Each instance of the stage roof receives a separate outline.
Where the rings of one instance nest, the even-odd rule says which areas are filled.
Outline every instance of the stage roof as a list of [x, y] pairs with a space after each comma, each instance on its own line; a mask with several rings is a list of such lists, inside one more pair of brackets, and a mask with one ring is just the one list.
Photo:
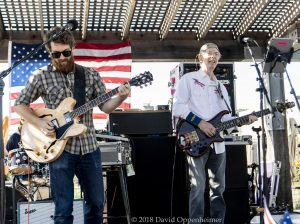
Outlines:
[[[167, 60], [172, 59], [179, 60], [193, 58], [198, 50], [200, 45], [209, 41], [216, 42], [220, 47], [225, 60], [242, 60], [244, 56], [244, 48], [238, 41], [241, 36], [246, 36], [255, 39], [261, 48], [257, 48], [257, 54], [266, 48], [268, 41], [271, 37], [290, 37], [298, 41], [298, 24], [300, 20], [300, 0], [294, 0], [17, 0], [5, 0], [0, 2], [0, 41], [2, 47], [6, 47], [7, 39], [22, 42], [40, 42], [45, 32], [54, 26], [65, 26], [70, 19], [76, 19], [79, 24], [78, 30], [74, 31], [77, 41], [98, 42], [109, 43], [130, 40], [132, 44], [134, 60]], [[0, 59], [6, 58], [4, 54], [0, 53]]]

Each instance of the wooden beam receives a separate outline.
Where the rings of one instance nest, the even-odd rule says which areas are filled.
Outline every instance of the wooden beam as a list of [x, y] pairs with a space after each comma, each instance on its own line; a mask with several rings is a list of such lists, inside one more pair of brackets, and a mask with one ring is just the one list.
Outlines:
[[44, 23], [42, 9], [42, 0], [39, 0], [38, 5], [39, 3], [39, 14], [40, 20], [41, 34], [41, 38], [44, 39], [45, 34], [44, 27]]
[[[224, 37], [224, 33], [216, 34], [208, 34], [204, 40], [197, 41], [195, 32], [169, 32], [167, 38], [159, 41], [158, 32], [132, 32], [130, 35], [130, 39], [132, 47], [133, 59], [135, 61], [179, 61], [194, 60], [195, 56], [198, 52], [201, 45], [209, 41], [212, 41], [219, 45], [222, 55], [222, 61], [240, 61], [244, 59], [244, 55], [243, 46], [236, 41], [232, 39], [232, 33], [228, 33], [228, 35]], [[87, 33], [87, 42], [102, 43], [116, 43], [120, 42], [120, 32], [93, 32], [91, 31]], [[31, 31], [14, 31], [11, 36], [13, 41], [32, 44], [41, 42], [41, 38], [38, 31], [33, 32]], [[81, 31], [74, 31], [73, 33], [76, 41], [79, 42], [81, 39]], [[9, 41], [4, 41], [0, 48], [3, 49], [3, 52], [7, 52], [7, 42]], [[7, 60], [7, 54], [1, 54], [0, 60]], [[5, 32], [4, 39], [8, 40], [9, 33]]]
[[122, 40], [124, 40], [128, 38], [128, 36], [132, 19], [134, 11], [136, 4], [136, 0], [130, 0], [128, 3], [125, 14], [125, 18], [123, 24], [122, 23], [121, 36]]
[[84, 12], [82, 26], [82, 40], [86, 40], [87, 34], [87, 30], [88, 20], [89, 12], [90, 2], [89, 0], [85, 0], [84, 8]]
[[245, 15], [241, 21], [234, 30], [233, 33], [235, 39], [242, 35], [249, 29], [256, 19], [261, 13], [269, 3], [272, 0], [256, 0], [247, 11]]
[[272, 32], [272, 37], [281, 37], [287, 30], [289, 25], [298, 17], [299, 17], [300, 11], [300, 1], [294, 1], [294, 5], [293, 3], [290, 8], [286, 10], [287, 11], [281, 14], [282, 15], [278, 20], [274, 21], [274, 25], [271, 32]]
[[211, 3], [210, 7], [207, 11], [203, 21], [200, 24], [197, 30], [197, 39], [199, 40], [205, 37], [211, 27], [218, 15], [224, 5], [226, 1], [227, 0], [216, 0]]
[[160, 39], [164, 39], [167, 35], [174, 19], [177, 12], [182, 1], [183, 0], [171, 0], [171, 1], [163, 19], [161, 26], [159, 30], [159, 35]]

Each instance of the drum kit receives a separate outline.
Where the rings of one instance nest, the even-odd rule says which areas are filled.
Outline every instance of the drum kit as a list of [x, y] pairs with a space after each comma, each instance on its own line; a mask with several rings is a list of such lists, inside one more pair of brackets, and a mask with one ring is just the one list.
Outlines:
[[[49, 165], [45, 163], [39, 163], [34, 161], [27, 155], [25, 150], [21, 148], [17, 148], [9, 151], [8, 156], [4, 159], [6, 179], [6, 186], [11, 187], [16, 190], [24, 196], [28, 201], [32, 201], [36, 192], [37, 192], [39, 187], [50, 187], [49, 169]], [[12, 183], [15, 182], [15, 185]]]

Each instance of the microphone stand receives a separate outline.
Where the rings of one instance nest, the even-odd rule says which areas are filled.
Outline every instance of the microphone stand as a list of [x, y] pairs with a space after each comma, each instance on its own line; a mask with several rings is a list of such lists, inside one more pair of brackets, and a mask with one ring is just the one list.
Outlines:
[[290, 94], [292, 94], [294, 96], [297, 107], [299, 112], [300, 112], [300, 108], [299, 99], [298, 101], [297, 96], [294, 89], [292, 84], [287, 70], [285, 66], [285, 72], [287, 76], [290, 86], [291, 90], [290, 89]]
[[[28, 53], [25, 57], [20, 59], [7, 69], [0, 73], [0, 130], [3, 130], [3, 119], [2, 102], [2, 98], [4, 94], [4, 89], [5, 85], [3, 80], [13, 69], [24, 61], [28, 59], [35, 54], [41, 49], [48, 43], [62, 35], [66, 30], [70, 29], [72, 29], [67, 27], [63, 29], [62, 29], [49, 38], [49, 39], [35, 49]], [[5, 216], [6, 204], [5, 184], [4, 165], [4, 147], [3, 136], [1, 132], [0, 137], [0, 192], [0, 223], [5, 223]]]
[[[258, 154], [259, 156], [262, 149], [263, 159], [263, 180], [261, 181], [262, 177], [261, 176], [261, 172], [259, 172], [259, 184], [261, 185], [262, 182], [263, 187], [259, 186], [259, 196], [260, 194], [259, 204], [260, 208], [263, 208], [263, 195], [267, 196], [267, 187], [266, 156], [266, 148], [267, 146], [266, 141], [266, 137], [263, 112], [264, 107], [263, 104], [263, 96], [265, 96], [268, 103], [271, 107], [272, 108], [270, 99], [269, 98], [268, 93], [265, 87], [261, 73], [252, 51], [251, 47], [249, 45], [249, 40], [246, 44], [252, 59], [258, 76], [257, 81], [259, 81], [259, 86], [260, 87], [255, 90], [260, 92], [260, 108], [261, 120], [262, 126], [261, 124], [262, 138], [261, 150], [260, 148], [260, 144], [258, 144]], [[264, 213], [260, 212], [260, 224], [264, 223], [263, 222], [263, 214]], [[259, 171], [261, 165], [259, 160]], [[260, 160], [260, 155], [259, 158]]]

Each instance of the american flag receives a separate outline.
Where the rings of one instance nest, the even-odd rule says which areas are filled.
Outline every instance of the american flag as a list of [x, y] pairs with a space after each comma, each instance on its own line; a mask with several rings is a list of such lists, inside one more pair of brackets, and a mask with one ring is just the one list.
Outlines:
[[269, 210], [266, 200], [267, 200], [265, 196], [263, 196], [264, 210], [264, 217], [263, 215], [264, 223], [267, 224], [277, 224], [277, 223], [272, 216]]
[[[114, 44], [78, 43], [75, 47], [74, 54], [76, 63], [89, 67], [91, 67], [98, 71], [106, 85], [107, 91], [113, 89], [126, 81], [130, 80], [132, 59], [130, 42], [122, 42]], [[14, 112], [14, 103], [27, 81], [33, 71], [50, 63], [49, 53], [43, 48], [29, 59], [22, 63], [12, 70], [10, 82], [10, 129], [15, 129], [21, 118]], [[9, 50], [9, 59], [11, 63], [13, 63], [28, 54], [32, 49], [36, 49], [40, 45], [22, 44], [11, 42]], [[95, 106], [93, 116], [96, 129], [104, 129], [106, 124], [106, 118], [108, 117]], [[41, 99], [39, 99], [30, 105], [33, 108], [44, 107], [44, 105]], [[130, 96], [123, 103], [119, 108], [130, 108]]]
[[[77, 44], [74, 51], [74, 55], [76, 63], [85, 66], [94, 68], [95, 70], [99, 72], [105, 84], [106, 84], [107, 92], [119, 86], [120, 84], [130, 80], [131, 74], [131, 68], [132, 60], [131, 47], [130, 42], [124, 42], [113, 44], [103, 44], [87, 43], [83, 42]], [[95, 107], [93, 116], [96, 129], [104, 129], [106, 125], [106, 121], [107, 115], [102, 112], [98, 107]], [[123, 109], [127, 109], [130, 108], [130, 96], [119, 107]]]
[[[50, 61], [49, 55], [45, 48], [42, 48], [35, 54], [30, 58], [20, 64], [12, 70], [10, 78], [9, 98], [10, 100], [10, 111], [9, 115], [10, 123], [10, 129], [15, 129], [19, 123], [20, 119], [19, 115], [15, 112], [14, 107], [14, 103], [17, 97], [19, 96], [20, 92], [24, 87], [26, 83], [32, 72], [36, 70], [41, 67], [46, 66]], [[40, 44], [32, 45], [34, 44], [25, 44], [10, 42], [9, 45], [8, 60], [11, 65], [20, 59], [25, 57], [28, 53], [40, 46]], [[30, 106], [33, 108], [44, 107], [43, 101], [39, 98], [39, 99]]]

